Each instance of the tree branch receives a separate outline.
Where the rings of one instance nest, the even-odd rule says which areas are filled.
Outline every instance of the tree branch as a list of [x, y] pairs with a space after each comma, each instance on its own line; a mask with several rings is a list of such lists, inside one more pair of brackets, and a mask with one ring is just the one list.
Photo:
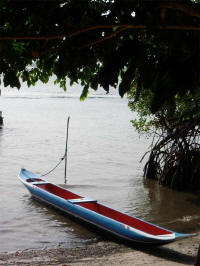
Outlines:
[[82, 49], [86, 48], [95, 44], [97, 44], [109, 39], [114, 37], [120, 33], [121, 32], [127, 30], [127, 27], [123, 27], [125, 28], [122, 28], [117, 31], [116, 31], [113, 33], [101, 39], [95, 41], [91, 43], [85, 45], [80, 48]]
[[[121, 25], [98, 25], [80, 30], [73, 33], [61, 35], [45, 36], [8, 36], [0, 37], [0, 40], [24, 40], [44, 40], [48, 41], [49, 40], [54, 40], [59, 39], [70, 38], [79, 35], [79, 34], [91, 31], [98, 29], [115, 28], [122, 28], [122, 31], [128, 29], [148, 29], [148, 26], [146, 25], [135, 25], [127, 24], [123, 24]], [[196, 31], [200, 31], [200, 27], [188, 26], [170, 25], [172, 26], [159, 27], [155, 29], [162, 30], [183, 30]], [[115, 35], [115, 33], [112, 34]]]
[[[50, 40], [59, 39], [70, 38], [86, 32], [92, 31], [98, 29], [116, 28], [120, 28], [128, 26], [127, 24], [115, 24], [111, 25], [97, 25], [89, 27], [76, 31], [72, 33], [62, 35], [44, 36], [8, 36], [0, 37], [0, 40]], [[138, 27], [140, 26], [135, 26]]]

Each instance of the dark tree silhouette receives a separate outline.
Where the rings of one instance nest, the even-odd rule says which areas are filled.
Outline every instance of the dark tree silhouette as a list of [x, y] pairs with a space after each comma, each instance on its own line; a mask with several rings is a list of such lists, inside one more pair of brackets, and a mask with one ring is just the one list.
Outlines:
[[151, 112], [155, 112], [168, 101], [173, 104], [176, 93], [183, 95], [189, 91], [193, 93], [199, 88], [200, 78], [199, 71], [200, 67], [200, 8], [199, 1], [186, 0], [168, 1], [146, 0], [64, 0], [60, 1], [52, 0], [10, 0], [0, 2], [0, 72], [4, 85], [19, 88], [22, 81], [27, 82], [28, 86], [35, 85], [37, 81], [47, 82], [53, 74], [56, 78], [56, 82], [65, 89], [67, 76], [72, 82], [80, 82], [83, 87], [82, 99], [86, 97], [89, 87], [96, 90], [100, 85], [108, 92], [110, 86], [119, 87], [119, 93], [122, 97], [132, 87], [133, 82], [137, 82], [137, 89], [136, 100], [142, 89], [150, 90], [155, 93], [151, 105]]

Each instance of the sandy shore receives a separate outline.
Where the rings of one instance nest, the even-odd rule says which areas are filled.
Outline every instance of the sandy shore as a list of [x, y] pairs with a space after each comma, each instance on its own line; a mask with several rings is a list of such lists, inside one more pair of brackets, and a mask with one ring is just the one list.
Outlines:
[[140, 247], [132, 247], [119, 243], [111, 241], [101, 241], [85, 247], [69, 248], [61, 248], [37, 250], [30, 250], [18, 251], [11, 253], [0, 253], [0, 265], [21, 265], [19, 266], [30, 265], [36, 266], [45, 265], [59, 265], [66, 266], [70, 265], [79, 266], [83, 265], [92, 266], [118, 265], [123, 266], [136, 265], [152, 265], [156, 266], [181, 265], [194, 265], [195, 260], [200, 240], [200, 233], [196, 236], [185, 239], [159, 247], [150, 247], [146, 248]]

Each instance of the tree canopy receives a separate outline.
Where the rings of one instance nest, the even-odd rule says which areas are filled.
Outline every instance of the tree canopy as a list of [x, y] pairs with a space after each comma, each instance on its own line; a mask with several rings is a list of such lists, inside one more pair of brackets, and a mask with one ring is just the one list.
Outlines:
[[122, 97], [136, 83], [136, 89], [135, 100], [137, 100], [142, 90], [151, 91], [153, 96], [150, 109], [153, 114], [167, 102], [173, 104], [175, 94], [184, 95], [189, 92], [194, 95], [200, 86], [200, 5], [198, 0], [159, 1], [155, 0], [75, 0], [6, 0], [0, 2], [0, 72], [4, 86], [8, 86], [20, 88], [20, 82], [27, 82], [28, 86], [36, 84], [38, 80], [46, 83], [53, 74], [56, 78], [55, 82], [66, 90], [66, 78], [70, 78], [71, 82], [80, 82], [83, 87], [81, 98], [84, 99], [87, 95], [89, 87], [95, 90], [101, 85], [108, 92], [110, 87], [119, 87], [119, 93]]

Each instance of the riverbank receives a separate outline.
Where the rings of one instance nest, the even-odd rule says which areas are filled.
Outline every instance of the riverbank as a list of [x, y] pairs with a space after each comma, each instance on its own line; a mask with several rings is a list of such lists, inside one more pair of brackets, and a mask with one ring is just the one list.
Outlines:
[[159, 247], [150, 247], [146, 248], [138, 247], [131, 247], [120, 243], [109, 241], [100, 241], [84, 247], [68, 248], [59, 247], [51, 249], [17, 251], [10, 253], [0, 253], [0, 265], [30, 265], [36, 266], [47, 265], [60, 265], [64, 266], [73, 265], [77, 266], [86, 265], [88, 266], [123, 265], [129, 266], [134, 265], [138, 266], [141, 265], [167, 266], [174, 265], [194, 265], [195, 260], [200, 240], [200, 232], [198, 235]]

